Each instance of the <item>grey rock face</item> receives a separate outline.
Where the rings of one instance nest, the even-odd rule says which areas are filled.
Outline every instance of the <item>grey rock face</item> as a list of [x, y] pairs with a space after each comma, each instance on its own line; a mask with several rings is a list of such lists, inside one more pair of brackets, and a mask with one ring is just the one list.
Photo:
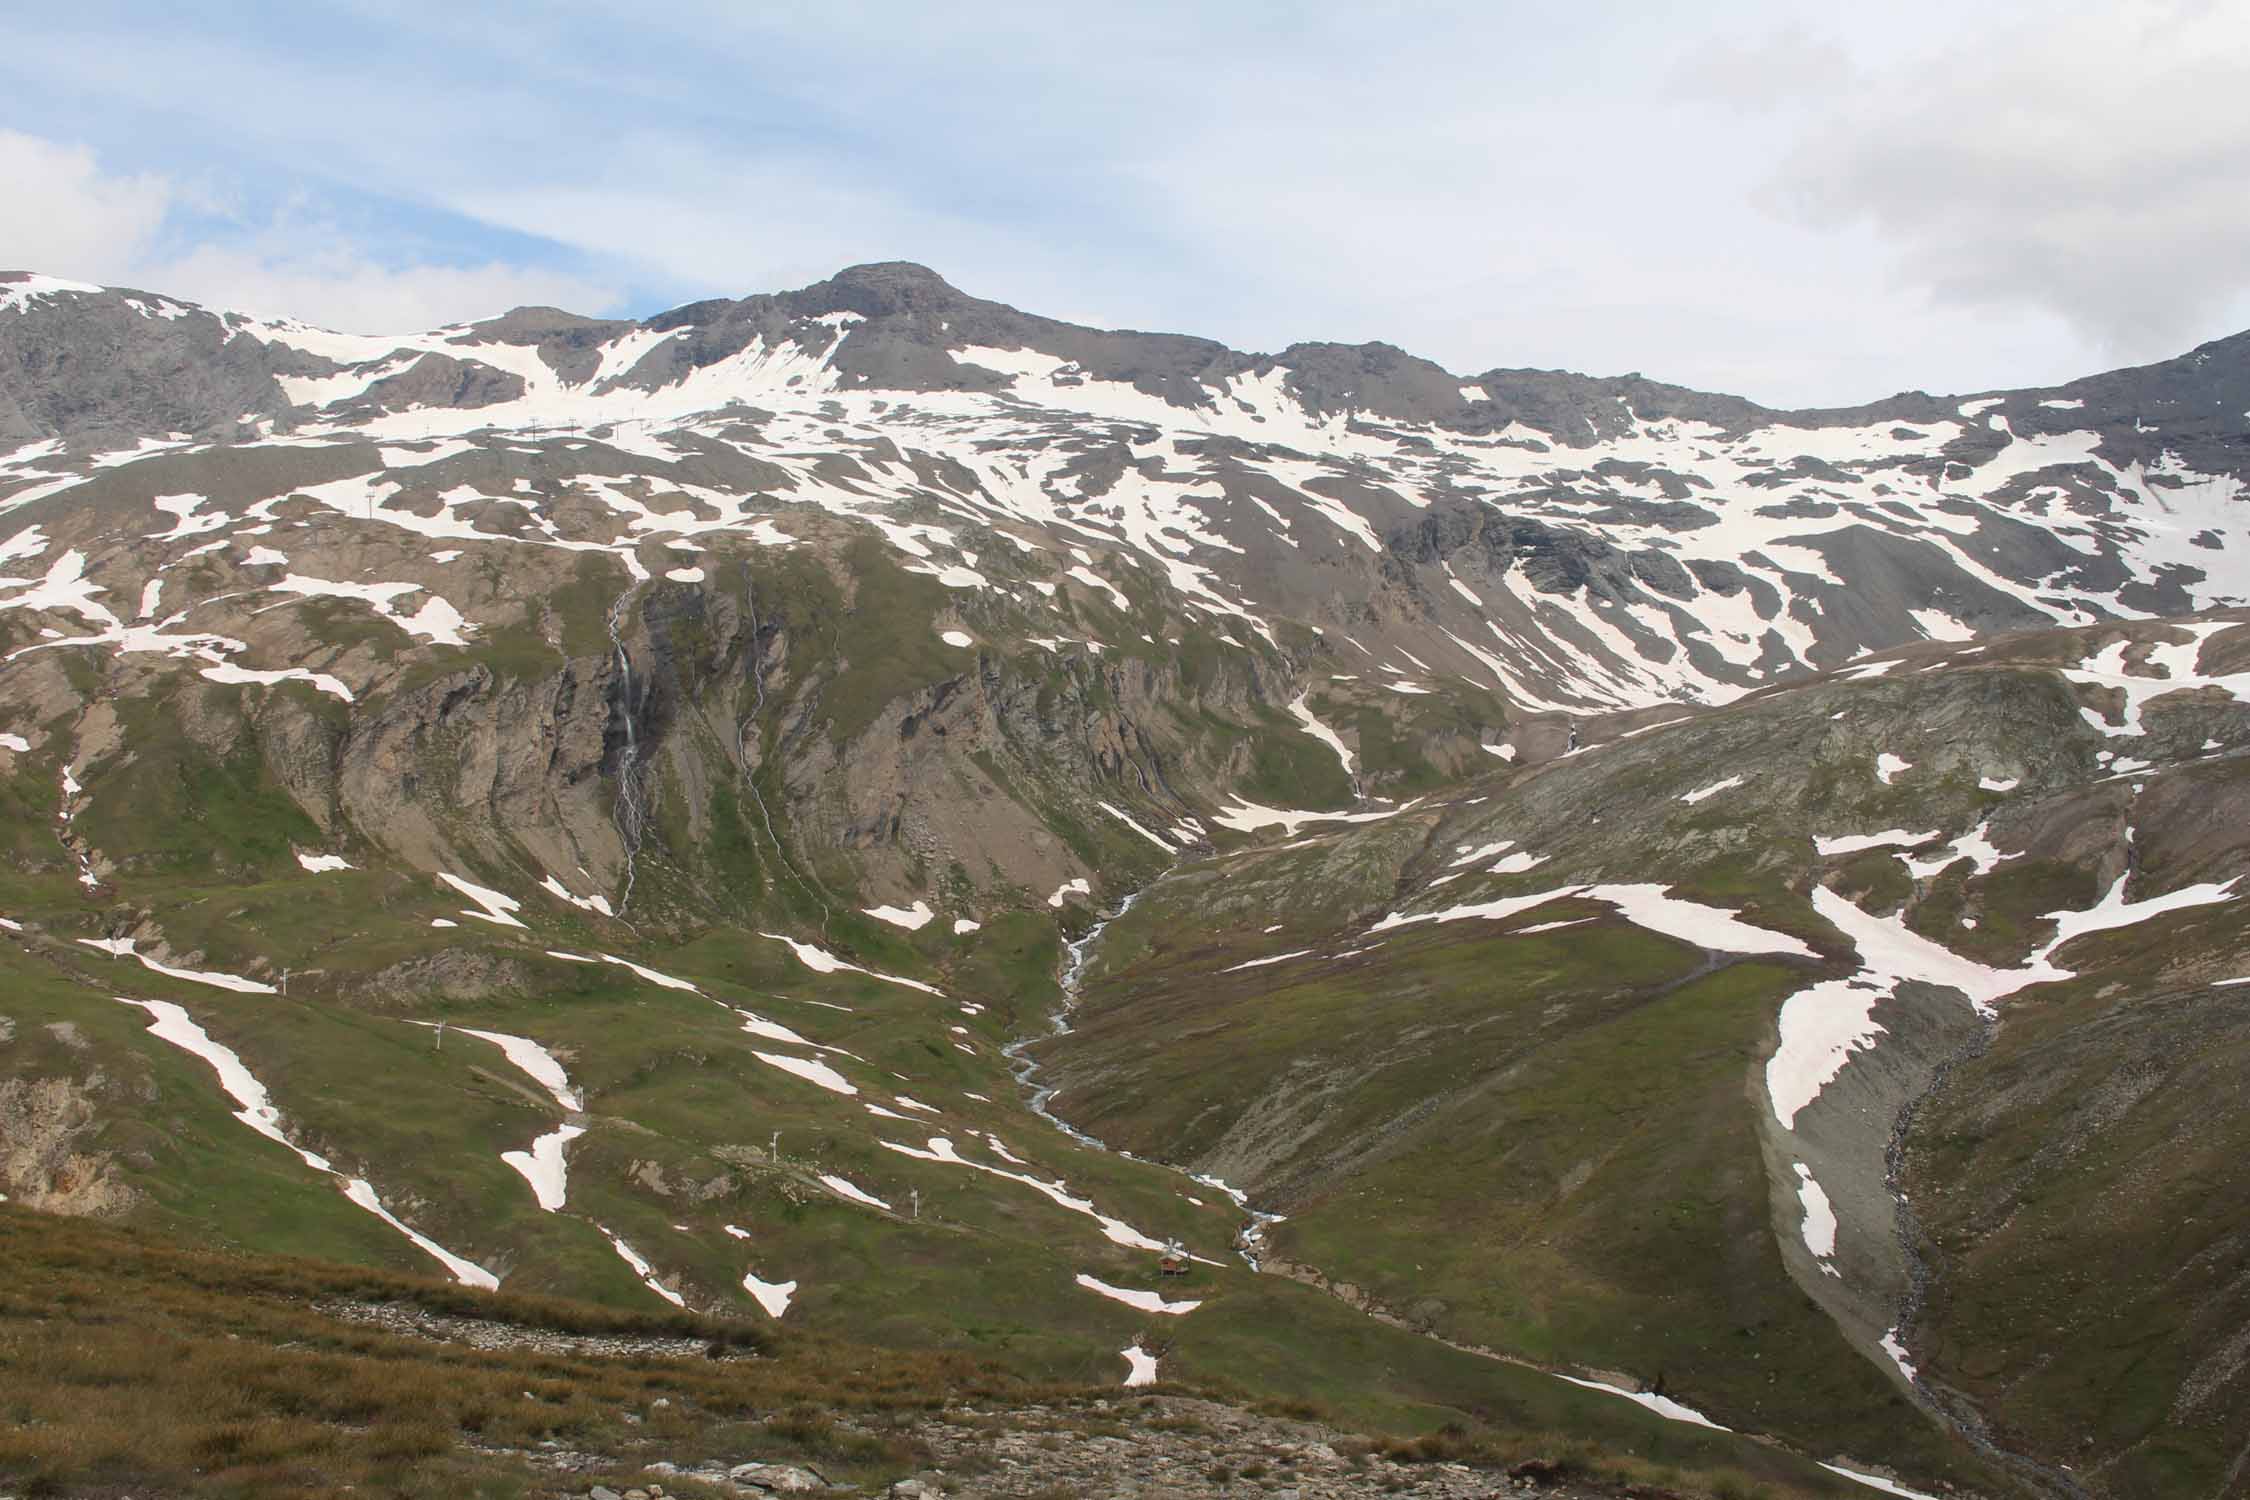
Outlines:
[[[273, 376], [312, 365], [305, 357], [241, 337], [211, 312], [147, 293], [105, 289], [97, 293], [61, 292], [0, 306], [0, 440], [99, 439], [128, 447], [135, 439], [174, 433], [224, 440], [242, 435], [249, 418], [282, 416], [290, 405]], [[27, 280], [25, 273], [0, 272], [0, 297]]]

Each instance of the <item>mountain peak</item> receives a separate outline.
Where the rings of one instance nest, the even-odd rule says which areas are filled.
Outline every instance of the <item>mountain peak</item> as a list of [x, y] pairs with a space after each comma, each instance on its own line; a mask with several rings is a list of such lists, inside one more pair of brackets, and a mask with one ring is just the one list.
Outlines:
[[894, 261], [858, 264], [843, 269], [825, 281], [803, 289], [798, 297], [823, 304], [823, 310], [857, 312], [869, 317], [926, 312], [971, 300], [934, 271], [915, 262]]

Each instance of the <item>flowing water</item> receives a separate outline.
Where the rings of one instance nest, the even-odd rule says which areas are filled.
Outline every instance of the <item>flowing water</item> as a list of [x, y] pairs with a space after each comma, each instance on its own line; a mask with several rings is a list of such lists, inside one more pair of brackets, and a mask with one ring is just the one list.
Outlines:
[[[1215, 1177], [1196, 1174], [1170, 1163], [1154, 1162], [1118, 1148], [1113, 1148], [1054, 1113], [1050, 1105], [1060, 1086], [1038, 1083], [1039, 1063], [1029, 1050], [1037, 1037], [1026, 1037], [1002, 1049], [1034, 1113], [1079, 1144], [1130, 1160], [1171, 1170], [1230, 1199], [1248, 1218], [1235, 1237], [1235, 1248], [1250, 1269], [1256, 1271], [1265, 1252], [1265, 1229], [1285, 1217], [1253, 1209], [1244, 1193]], [[1094, 948], [1110, 924], [1127, 914], [1144, 892], [1137, 891], [1125, 897], [1116, 910], [1099, 919], [1082, 936], [1065, 946], [1066, 959], [1059, 977], [1062, 1000], [1048, 1017], [1049, 1037], [1071, 1032], [1071, 1015], [1079, 1001], [1085, 970]]]

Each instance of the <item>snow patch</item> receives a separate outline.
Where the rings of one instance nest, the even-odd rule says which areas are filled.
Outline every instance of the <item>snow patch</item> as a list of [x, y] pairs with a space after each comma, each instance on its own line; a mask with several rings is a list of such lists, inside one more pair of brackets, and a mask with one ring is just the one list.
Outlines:
[[1347, 775], [1356, 775], [1355, 759], [1352, 752], [1336, 731], [1315, 716], [1307, 705], [1310, 689], [1300, 694], [1287, 705], [1288, 710], [1307, 734], [1327, 745], [1337, 757]]
[[1129, 1388], [1154, 1385], [1157, 1381], [1158, 1361], [1156, 1357], [1146, 1353], [1136, 1342], [1118, 1351], [1128, 1363], [1129, 1369], [1123, 1384]]
[[1148, 828], [1121, 809], [1097, 798], [1095, 805], [1124, 824], [1134, 832], [1163, 850], [1169, 855], [1176, 852], [1172, 843]]
[[1313, 953], [1316, 950], [1306, 949], [1245, 961], [1215, 972], [1223, 974], [1272, 965], [1281, 963]]
[[1651, 1392], [1628, 1390], [1602, 1382], [1559, 1374], [1556, 1378], [1577, 1386], [1621, 1397], [1671, 1420], [1721, 1431], [1730, 1431], [1693, 1409], [1668, 1397]]
[[1087, 1274], [1081, 1273], [1075, 1277], [1075, 1284], [1099, 1295], [1145, 1312], [1178, 1316], [1191, 1312], [1202, 1305], [1202, 1300], [1167, 1301], [1157, 1293], [1114, 1286]]
[[1838, 1221], [1830, 1201], [1806, 1164], [1799, 1162], [1793, 1167], [1799, 1180], [1798, 1195], [1803, 1214], [1801, 1234], [1808, 1251], [1819, 1261], [1824, 1272], [1833, 1276], [1840, 1275], [1830, 1263], [1835, 1253], [1838, 1229]]
[[438, 877], [477, 905], [479, 910], [463, 910], [461, 915], [512, 928], [522, 929], [526, 926], [512, 914], [520, 908], [519, 900], [445, 872], [439, 872]]
[[787, 945], [800, 962], [817, 973], [852, 972], [911, 988], [943, 998], [941, 990], [924, 982], [867, 969], [847, 961], [815, 945], [772, 933], [764, 933], [760, 935]]
[[1474, 918], [1499, 920], [1562, 898], [1585, 898], [1612, 904], [1627, 919], [1652, 931], [1716, 951], [1752, 954], [1773, 953], [1816, 958], [1817, 952], [1795, 937], [1744, 923], [1732, 911], [1671, 896], [1665, 886], [1654, 884], [1606, 884], [1576, 886], [1422, 913], [1390, 913], [1369, 930], [1380, 931], [1425, 922], [1445, 922]]
[[1279, 809], [1256, 804], [1237, 797], [1233, 806], [1213, 814], [1212, 820], [1221, 826], [1237, 832], [1249, 833], [1270, 827], [1281, 827], [1285, 837], [1294, 838], [1299, 828], [1310, 823], [1365, 823], [1384, 820], [1404, 812], [1417, 805], [1420, 799], [1390, 809], [1363, 813], [1325, 812]]
[[566, 1124], [535, 1139], [528, 1151], [511, 1150], [501, 1153], [501, 1160], [527, 1179], [540, 1209], [549, 1212], [560, 1212], [567, 1200], [565, 1152], [570, 1142], [586, 1133], [584, 1127]]
[[681, 1295], [658, 1281], [653, 1266], [626, 1241], [605, 1227], [597, 1224], [597, 1228], [609, 1242], [618, 1256], [628, 1264], [646, 1287], [674, 1306], [685, 1309], [686, 1303]]
[[864, 1191], [842, 1177], [830, 1174], [822, 1174], [818, 1180], [836, 1194], [848, 1200], [890, 1212], [890, 1204]]
[[606, 897], [599, 894], [583, 897], [576, 896], [556, 877], [550, 874], [543, 879], [539, 888], [560, 900], [579, 909], [596, 912], [604, 916], [614, 916], [612, 905]]
[[132, 957], [150, 971], [172, 978], [246, 994], [276, 994], [277, 987], [240, 976], [214, 971], [197, 971], [169, 965], [136, 951], [137, 939], [78, 939], [81, 944], [109, 953], [114, 957]]
[[1815, 836], [1816, 852], [1823, 857], [1854, 853], [1881, 847], [1917, 847], [1939, 837], [1939, 829], [1916, 833], [1900, 828], [1869, 834], [1834, 836]]
[[752, 1054], [761, 1061], [798, 1077], [836, 1094], [847, 1096], [857, 1095], [858, 1089], [834, 1069], [819, 1061], [755, 1050]]
[[287, 1148], [313, 1170], [337, 1180], [346, 1199], [385, 1222], [441, 1264], [462, 1284], [493, 1290], [499, 1288], [498, 1278], [482, 1267], [451, 1252], [395, 1217], [366, 1180], [344, 1176], [325, 1158], [295, 1145], [280, 1128], [280, 1115], [266, 1089], [233, 1051], [209, 1036], [181, 1007], [164, 1001], [120, 1000], [151, 1015], [150, 1034], [204, 1060], [218, 1075], [221, 1087], [239, 1106], [234, 1116], [249, 1128]]
[[1071, 1195], [1060, 1182], [1049, 1182], [1023, 1173], [968, 1160], [959, 1155], [947, 1137], [930, 1138], [925, 1150], [887, 1141], [879, 1143], [885, 1148], [915, 1159], [958, 1166], [1019, 1182], [1030, 1187], [1061, 1207], [1095, 1218], [1107, 1240], [1126, 1247], [1160, 1252], [1169, 1248], [1117, 1219], [1099, 1212], [1092, 1201]]
[[752, 1272], [746, 1271], [742, 1279], [743, 1288], [771, 1318], [779, 1319], [785, 1313], [799, 1285], [795, 1280], [777, 1283], [761, 1280]]

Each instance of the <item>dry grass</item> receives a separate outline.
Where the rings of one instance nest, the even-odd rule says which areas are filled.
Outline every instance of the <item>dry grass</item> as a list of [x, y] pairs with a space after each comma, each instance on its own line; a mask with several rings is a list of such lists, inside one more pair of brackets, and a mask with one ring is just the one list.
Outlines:
[[[305, 1261], [198, 1251], [117, 1229], [0, 1207], [0, 1485], [27, 1496], [68, 1493], [219, 1496], [524, 1495], [562, 1489], [511, 1451], [547, 1444], [616, 1457], [621, 1476], [654, 1459], [811, 1460], [842, 1476], [897, 1474], [920, 1456], [910, 1439], [839, 1425], [838, 1416], [972, 1399], [1038, 1400], [1050, 1395], [961, 1356], [873, 1351], [681, 1313], [636, 1314], [551, 1299], [473, 1293], [442, 1283]], [[704, 1358], [614, 1358], [481, 1349], [406, 1337], [324, 1316], [310, 1304], [339, 1298], [409, 1302], [440, 1311], [580, 1334], [692, 1336], [709, 1346]]]
[[[624, 1490], [650, 1461], [811, 1462], [832, 1479], [874, 1488], [931, 1460], [914, 1429], [922, 1414], [968, 1404], [1011, 1408], [1010, 1417], [952, 1412], [954, 1422], [1014, 1430], [1034, 1410], [1048, 1442], [1125, 1434], [1134, 1424], [1187, 1437], [1210, 1436], [1203, 1422], [1165, 1414], [1152, 1396], [1120, 1412], [1112, 1389], [1040, 1384], [960, 1354], [881, 1350], [675, 1311], [637, 1313], [549, 1298], [480, 1293], [438, 1281], [306, 1260], [199, 1250], [131, 1230], [0, 1207], [0, 1494], [201, 1497], [535, 1496], [580, 1493], [597, 1480]], [[1423, 1435], [1341, 1439], [1346, 1458], [1506, 1467], [1529, 1458], [1588, 1487], [1626, 1493], [1750, 1496], [1835, 1492], [1837, 1485], [1768, 1484], [1724, 1466], [1687, 1474], [1560, 1433], [1445, 1426]], [[403, 1302], [432, 1311], [581, 1336], [693, 1338], [700, 1356], [622, 1356], [483, 1349], [402, 1334], [323, 1313], [320, 1304]], [[562, 1476], [531, 1461], [547, 1447], [605, 1457], [607, 1465]], [[1317, 1403], [1265, 1402], [1269, 1416], [1334, 1423]], [[675, 1475], [664, 1488], [681, 1497], [721, 1493]], [[1254, 1457], [1234, 1473], [1255, 1483], [1268, 1466]], [[960, 1475], [980, 1468], [973, 1452], [951, 1466]]]

